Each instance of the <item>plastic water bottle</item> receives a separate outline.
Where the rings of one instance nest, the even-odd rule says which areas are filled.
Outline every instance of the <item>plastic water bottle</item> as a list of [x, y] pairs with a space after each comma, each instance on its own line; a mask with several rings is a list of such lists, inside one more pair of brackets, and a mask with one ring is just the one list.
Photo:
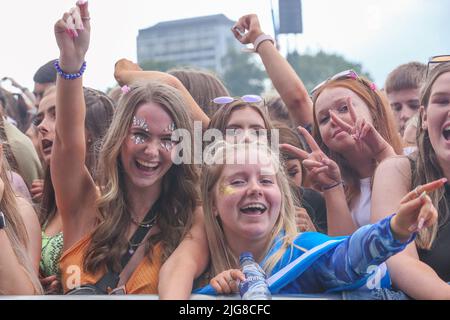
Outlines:
[[254, 259], [251, 253], [245, 252], [240, 255], [240, 263], [241, 267], [246, 279], [239, 284], [239, 289], [242, 300], [271, 300], [271, 294], [269, 290], [267, 282], [265, 273], [259, 265]]

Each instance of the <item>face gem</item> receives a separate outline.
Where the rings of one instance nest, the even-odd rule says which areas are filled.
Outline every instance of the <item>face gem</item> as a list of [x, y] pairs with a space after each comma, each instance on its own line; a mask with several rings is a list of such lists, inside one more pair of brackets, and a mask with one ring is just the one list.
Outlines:
[[149, 127], [145, 119], [134, 117], [133, 116], [133, 120], [132, 127], [137, 127], [142, 129], [147, 132], [149, 132]]
[[165, 132], [171, 132], [175, 131], [176, 127], [176, 125], [173, 121], [164, 131]]
[[140, 145], [145, 143], [145, 139], [141, 136], [136, 135], [132, 135], [131, 139], [134, 143], [136, 145]]

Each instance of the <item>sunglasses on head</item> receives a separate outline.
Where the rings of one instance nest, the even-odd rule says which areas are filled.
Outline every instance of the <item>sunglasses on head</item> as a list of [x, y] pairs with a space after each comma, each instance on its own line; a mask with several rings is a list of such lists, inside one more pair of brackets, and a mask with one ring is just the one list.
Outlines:
[[450, 55], [437, 55], [439, 56], [434, 56], [430, 58], [429, 59], [427, 67], [427, 72], [426, 76], [428, 77], [429, 73], [438, 65], [442, 63], [450, 62]]
[[235, 101], [243, 101], [249, 103], [259, 103], [263, 101], [263, 100], [260, 96], [256, 95], [245, 95], [241, 97], [231, 97], [227, 96], [219, 97], [216, 98], [212, 101], [216, 104], [227, 104], [231, 103]]
[[350, 69], [338, 73], [324, 81], [319, 84], [311, 91], [311, 95], [313, 95], [322, 87], [327, 83], [330, 81], [336, 80], [349, 79], [353, 79], [355, 80], [359, 78], [358, 74], [354, 71], [355, 70]]

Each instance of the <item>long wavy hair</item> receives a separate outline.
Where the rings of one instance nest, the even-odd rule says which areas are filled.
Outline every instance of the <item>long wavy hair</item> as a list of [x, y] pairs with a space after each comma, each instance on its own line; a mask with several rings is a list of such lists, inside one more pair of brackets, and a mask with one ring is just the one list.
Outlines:
[[263, 267], [267, 273], [270, 273], [287, 249], [293, 246], [294, 239], [298, 235], [294, 215], [294, 205], [290, 185], [279, 160], [265, 144], [252, 143], [238, 144], [231, 144], [223, 141], [211, 146], [215, 152], [207, 162], [213, 165], [204, 165], [202, 169], [201, 190], [205, 220], [205, 227], [211, 254], [210, 276], [215, 275], [226, 270], [239, 267], [239, 257], [232, 253], [225, 237], [223, 228], [219, 217], [214, 214], [213, 210], [215, 199], [215, 191], [219, 186], [221, 175], [226, 164], [215, 164], [218, 163], [225, 163], [226, 155], [230, 153], [234, 155], [240, 152], [253, 152], [263, 152], [268, 155], [276, 171], [276, 180], [281, 192], [282, 197], [281, 202], [280, 214], [271, 233], [267, 243], [266, 253], [284, 230], [285, 234], [281, 239], [282, 243], [281, 248], [273, 255], [269, 258]]
[[[443, 177], [443, 171], [433, 146], [430, 140], [428, 130], [422, 127], [423, 121], [422, 114], [419, 118], [417, 133], [417, 143], [418, 149], [415, 168], [413, 168], [413, 172], [412, 187], [428, 183]], [[432, 245], [436, 238], [439, 228], [447, 222], [449, 218], [449, 213], [448, 200], [444, 189], [441, 188], [430, 193], [433, 204], [438, 210], [438, 224], [420, 231], [416, 241], [417, 246], [422, 249], [431, 249]], [[436, 66], [429, 75], [421, 91], [421, 106], [425, 107], [423, 112], [426, 111], [428, 107], [433, 86], [437, 79], [445, 73], [450, 72], [450, 62]]]
[[4, 213], [6, 220], [6, 228], [4, 229], [11, 244], [12, 248], [21, 267], [31, 282], [34, 289], [34, 294], [43, 294], [43, 290], [33, 266], [31, 259], [27, 251], [28, 236], [25, 225], [20, 215], [15, 195], [6, 173], [9, 169], [7, 162], [1, 151], [0, 157], [2, 157], [2, 166], [0, 169], [0, 177], [4, 185], [3, 195], [0, 202], [0, 210]]
[[379, 133], [393, 148], [395, 153], [399, 155], [403, 153], [402, 144], [400, 136], [396, 129], [394, 117], [391, 109], [385, 96], [378, 90], [371, 89], [371, 82], [366, 79], [360, 77], [356, 80], [352, 79], [339, 79], [329, 81], [322, 86], [314, 93], [313, 98], [314, 109], [313, 110], [314, 119], [313, 136], [316, 141], [325, 154], [337, 163], [341, 171], [342, 176], [346, 184], [345, 188], [347, 201], [349, 204], [360, 192], [360, 182], [357, 174], [350, 163], [340, 154], [329, 149], [327, 145], [323, 142], [319, 129], [319, 125], [316, 113], [316, 103], [321, 93], [328, 88], [345, 88], [350, 90], [360, 97], [368, 107], [372, 119], [374, 127]]
[[[190, 118], [187, 112], [188, 108], [177, 90], [169, 86], [153, 82], [132, 84], [129, 92], [121, 97], [110, 127], [106, 135], [100, 152], [97, 172], [101, 195], [98, 201], [99, 215], [99, 223], [92, 236], [92, 240], [86, 253], [84, 263], [84, 269], [90, 272], [94, 272], [103, 266], [111, 266], [115, 272], [121, 271], [120, 258], [128, 247], [127, 232], [132, 222], [129, 207], [129, 203], [125, 181], [125, 173], [120, 158], [120, 151], [125, 140], [137, 109], [143, 104], [152, 102], [161, 106], [172, 118], [177, 128], [188, 130], [191, 134], [191, 145], [193, 145], [193, 132]], [[192, 224], [194, 211], [198, 203], [198, 173], [194, 164], [173, 165], [163, 178], [161, 193], [158, 200], [159, 204], [159, 211], [157, 215], [157, 224], [160, 230], [158, 234], [149, 237], [145, 245], [147, 258], [151, 259], [154, 246], [158, 243], [162, 243], [162, 260], [165, 261], [188, 232]]]
[[[101, 143], [111, 123], [115, 108], [114, 102], [103, 92], [90, 88], [84, 86], [83, 90], [86, 107], [85, 128], [88, 138], [86, 142], [86, 155], [85, 164], [95, 181], [96, 176], [96, 169]], [[50, 172], [50, 167], [48, 164], [45, 171], [43, 194], [39, 212], [39, 219], [42, 227], [52, 220], [56, 213], [56, 204], [55, 193], [52, 182]], [[44, 94], [45, 97], [51, 94], [56, 94], [56, 87], [51, 87], [52, 89], [47, 89]]]

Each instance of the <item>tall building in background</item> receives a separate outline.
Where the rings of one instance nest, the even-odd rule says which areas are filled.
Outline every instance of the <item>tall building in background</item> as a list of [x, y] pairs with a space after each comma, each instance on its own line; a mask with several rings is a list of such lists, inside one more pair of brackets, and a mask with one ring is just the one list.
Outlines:
[[139, 31], [137, 42], [137, 51], [138, 63], [142, 63], [149, 60], [162, 61], [170, 61], [178, 63], [182, 65], [188, 65], [213, 70], [220, 74], [223, 72], [222, 63], [222, 57], [226, 54], [229, 45], [234, 46], [239, 50], [241, 46], [234, 38], [230, 30], [235, 23], [222, 14], [171, 21], [159, 23], [152, 27], [145, 29]]

